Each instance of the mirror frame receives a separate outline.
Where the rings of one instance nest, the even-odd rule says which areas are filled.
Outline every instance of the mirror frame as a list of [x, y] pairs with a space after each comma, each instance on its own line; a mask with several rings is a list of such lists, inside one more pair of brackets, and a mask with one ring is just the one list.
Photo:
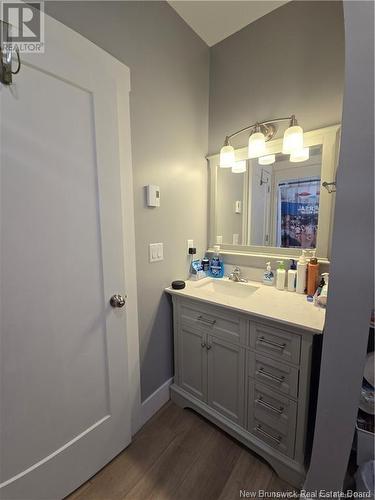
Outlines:
[[[330, 193], [322, 186], [323, 182], [334, 182], [336, 177], [341, 124], [331, 126], [304, 133], [304, 146], [309, 147], [321, 145], [322, 149], [321, 187], [319, 209], [319, 217], [317, 237], [316, 255], [320, 262], [329, 263], [335, 198], [335, 193]], [[301, 248], [288, 248], [248, 245], [235, 245], [222, 243], [220, 247], [223, 254], [243, 255], [258, 257], [268, 257], [272, 259], [279, 257], [284, 258], [300, 256]], [[219, 153], [207, 157], [209, 172], [209, 204], [208, 231], [209, 251], [213, 251], [213, 246], [216, 242], [217, 228], [217, 177], [219, 165]], [[280, 153], [282, 149], [282, 138], [266, 143], [266, 154], [273, 154]], [[248, 160], [247, 147], [235, 149], [236, 160]], [[322, 215], [327, 222], [323, 224], [320, 223]], [[246, 201], [247, 193], [244, 189], [244, 205]]]

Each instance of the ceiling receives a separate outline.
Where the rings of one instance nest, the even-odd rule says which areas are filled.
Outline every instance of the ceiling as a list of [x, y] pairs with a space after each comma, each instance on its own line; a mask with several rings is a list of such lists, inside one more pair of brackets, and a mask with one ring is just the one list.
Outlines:
[[288, 0], [243, 0], [239, 1], [235, 0], [192, 0], [188, 1], [182, 0], [172, 0], [168, 2], [171, 6], [200, 37], [210, 46], [215, 44], [222, 40], [275, 9], [286, 3]]

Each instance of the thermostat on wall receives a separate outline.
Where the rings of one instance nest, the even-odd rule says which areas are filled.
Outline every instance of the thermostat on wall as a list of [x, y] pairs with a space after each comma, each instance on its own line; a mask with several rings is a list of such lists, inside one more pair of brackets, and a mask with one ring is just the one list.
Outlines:
[[148, 185], [146, 186], [147, 198], [147, 206], [152, 207], [160, 207], [160, 190], [159, 186], [155, 185]]

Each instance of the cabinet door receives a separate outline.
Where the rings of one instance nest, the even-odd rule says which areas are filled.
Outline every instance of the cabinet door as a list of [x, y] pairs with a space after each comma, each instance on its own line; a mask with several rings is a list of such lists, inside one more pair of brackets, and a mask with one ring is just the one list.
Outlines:
[[179, 385], [185, 390], [189, 392], [202, 401], [207, 401], [207, 362], [206, 339], [206, 334], [196, 332], [192, 329], [181, 327], [179, 331], [179, 361], [178, 365], [179, 377]]
[[230, 344], [214, 337], [209, 336], [207, 341], [208, 361], [208, 402], [210, 406], [231, 420], [240, 425], [244, 424], [244, 386], [245, 372], [244, 368], [245, 350], [237, 345]]

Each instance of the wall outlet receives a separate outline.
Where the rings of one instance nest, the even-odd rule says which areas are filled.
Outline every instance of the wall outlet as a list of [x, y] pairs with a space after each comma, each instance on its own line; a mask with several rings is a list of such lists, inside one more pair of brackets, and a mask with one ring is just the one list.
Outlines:
[[149, 259], [150, 263], [151, 263], [164, 260], [163, 251], [163, 243], [153, 243], [149, 245]]
[[193, 239], [188, 239], [187, 242], [187, 253], [189, 256], [189, 250], [190, 248], [194, 248], [194, 243]]

